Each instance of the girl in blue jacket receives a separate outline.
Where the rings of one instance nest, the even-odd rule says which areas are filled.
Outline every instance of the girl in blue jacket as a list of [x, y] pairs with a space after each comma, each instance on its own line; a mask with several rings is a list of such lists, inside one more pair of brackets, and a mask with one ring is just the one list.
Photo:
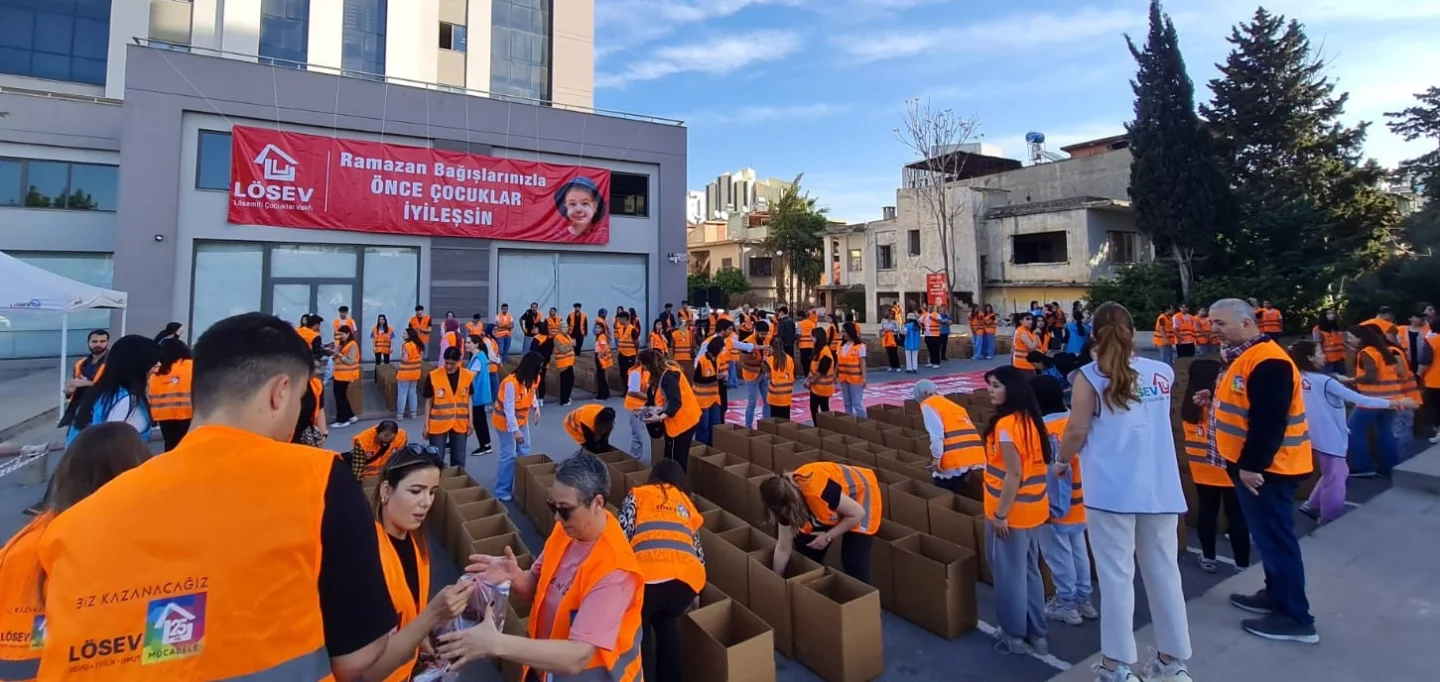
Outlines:
[[918, 324], [916, 314], [912, 312], [907, 315], [904, 330], [904, 346], [906, 361], [906, 371], [913, 374], [918, 372], [918, 354], [921, 346], [922, 332]]

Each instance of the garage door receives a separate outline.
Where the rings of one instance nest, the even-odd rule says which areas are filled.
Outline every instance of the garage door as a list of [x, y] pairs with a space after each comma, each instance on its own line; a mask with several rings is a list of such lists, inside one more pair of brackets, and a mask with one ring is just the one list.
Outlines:
[[539, 252], [515, 250], [500, 250], [497, 281], [498, 303], [508, 303], [516, 317], [532, 302], [539, 302], [542, 311], [555, 306], [563, 317], [571, 311], [574, 303], [580, 302], [592, 321], [599, 308], [609, 309], [612, 321], [617, 307], [635, 308], [640, 319], [649, 321], [647, 257], [640, 254], [608, 254]]

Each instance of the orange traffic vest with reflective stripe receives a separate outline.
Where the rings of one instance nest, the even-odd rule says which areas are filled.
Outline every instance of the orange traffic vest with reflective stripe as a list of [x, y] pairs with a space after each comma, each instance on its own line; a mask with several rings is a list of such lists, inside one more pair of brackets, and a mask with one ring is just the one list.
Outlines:
[[396, 377], [398, 381], [417, 381], [421, 378], [422, 366], [422, 358], [420, 350], [412, 343], [408, 341], [402, 345], [400, 361]]
[[850, 343], [840, 349], [838, 365], [838, 379], [841, 383], [854, 384], [865, 384], [865, 361], [861, 355], [864, 345], [856, 343]]
[[488, 371], [494, 373], [498, 372], [501, 364], [500, 351], [498, 344], [493, 338], [482, 336], [482, 340], [486, 351], [488, 362]]
[[1433, 333], [1424, 338], [1424, 342], [1429, 345], [1432, 355], [1432, 360], [1421, 379], [1425, 388], [1440, 389], [1440, 334]]
[[1213, 333], [1212, 320], [1208, 317], [1198, 317], [1194, 317], [1196, 329], [1196, 343], [1204, 345], [1209, 345], [1217, 342]]
[[398, 429], [395, 437], [382, 454], [377, 435], [378, 426], [372, 426], [359, 434], [352, 439], [352, 446], [360, 448], [366, 459], [364, 471], [364, 476], [378, 475], [394, 454], [405, 447], [407, 443], [407, 435], [403, 428]]
[[334, 369], [333, 380], [345, 382], [356, 381], [360, 380], [360, 348], [358, 343], [352, 340], [343, 346], [334, 361]]
[[1184, 437], [1184, 450], [1192, 480], [1198, 485], [1233, 488], [1234, 484], [1224, 469], [1208, 462], [1209, 438], [1206, 425], [1188, 422], [1182, 422]]
[[[615, 362], [607, 334], [597, 334], [595, 342], [595, 353], [600, 363], [601, 369], [607, 369], [613, 366]], [[597, 378], [598, 382], [604, 378]]]
[[[1084, 524], [1086, 520], [1086, 512], [1084, 503], [1083, 484], [1078, 454], [1069, 468], [1070, 484], [1069, 511], [1065, 516], [1058, 519], [1051, 518], [1051, 523], [1066, 525]], [[1068, 424], [1069, 412], [1046, 415], [1044, 419], [1047, 435], [1051, 442], [1052, 452], [1058, 454], [1060, 450], [1060, 441]]]
[[172, 365], [168, 374], [154, 374], [148, 379], [150, 411], [152, 419], [156, 421], [170, 421], [189, 420], [194, 416], [191, 401], [191, 386], [193, 361], [185, 359], [178, 359]]
[[495, 334], [496, 338], [511, 338], [514, 325], [513, 316], [507, 313], [496, 315], [496, 325]]
[[1344, 335], [1342, 331], [1325, 332], [1316, 326], [1313, 331], [1320, 337], [1322, 350], [1327, 362], [1341, 362], [1345, 360], [1345, 354]]
[[1281, 312], [1275, 308], [1262, 308], [1257, 313], [1260, 330], [1268, 334], [1277, 335], [1281, 333], [1283, 328]]
[[570, 329], [570, 335], [576, 337], [584, 337], [588, 332], [588, 317], [583, 311], [573, 311], [565, 317]]
[[1013, 338], [1012, 365], [1018, 369], [1033, 370], [1034, 366], [1028, 359], [1028, 354], [1032, 351], [1041, 349], [1040, 337], [1032, 331], [1023, 327], [1018, 327]]
[[986, 439], [987, 462], [984, 477], [984, 509], [988, 518], [994, 519], [997, 513], [1004, 480], [1007, 474], [999, 434], [1002, 429], [1012, 437], [1012, 445], [1018, 450], [1022, 469], [1019, 473], [1021, 479], [1017, 494], [1006, 518], [1010, 527], [1018, 529], [1034, 528], [1044, 524], [1049, 517], [1046, 478], [1047, 466], [1043, 460], [1043, 451], [1038, 437], [1049, 437], [1043, 430], [1045, 426], [1035, 424], [1021, 413], [1013, 413], [1000, 418], [995, 430]]
[[491, 418], [491, 424], [501, 433], [507, 433], [508, 429], [504, 409], [504, 401], [507, 384], [512, 385], [514, 392], [514, 412], [517, 425], [524, 428], [528, 423], [528, 418], [534, 398], [535, 386], [523, 386], [513, 373], [502, 380], [492, 407]]
[[922, 401], [922, 405], [927, 406], [936, 412], [941, 421], [944, 435], [942, 455], [936, 469], [941, 472], [961, 472], [985, 465], [985, 449], [979, 433], [965, 408], [942, 396], [933, 395]]
[[769, 372], [769, 388], [767, 396], [767, 404], [774, 406], [791, 407], [793, 400], [793, 392], [795, 376], [795, 367], [793, 359], [787, 356], [782, 365], [777, 365], [776, 358], [772, 356], [765, 359]]
[[[540, 676], [547, 682], [636, 682], [643, 679], [641, 663], [641, 610], [644, 591], [641, 569], [629, 542], [615, 517], [607, 511], [605, 530], [578, 568], [567, 590], [561, 598], [548, 632], [540, 632], [540, 618], [537, 613], [528, 620], [528, 635], [530, 639], [568, 640], [573, 620], [587, 596], [602, 579], [618, 571], [631, 575], [635, 583], [634, 593], [621, 618], [614, 648], [598, 648], [582, 673], [574, 675], [550, 673]], [[557, 522], [544, 547], [534, 603], [544, 604], [559, 565], [572, 541], [570, 537]], [[521, 680], [528, 679], [530, 668], [522, 668]]]
[[744, 354], [740, 360], [741, 365], [740, 369], [741, 377], [745, 382], [757, 381], [762, 367], [770, 350], [766, 345], [762, 344], [757, 334], [751, 332], [742, 341], [753, 345], [753, 350]]
[[320, 333], [308, 327], [299, 327], [296, 330], [308, 347], [312, 347], [316, 339], [319, 339]]
[[1188, 314], [1178, 314], [1174, 320], [1176, 328], [1176, 343], [1181, 344], [1194, 344], [1196, 341], [1196, 329], [1195, 318]]
[[587, 428], [593, 433], [595, 429], [596, 418], [605, 407], [600, 404], [588, 404], [577, 408], [568, 413], [563, 421], [564, 429], [577, 444], [585, 444], [585, 438], [582, 427]]
[[323, 408], [323, 404], [324, 384], [322, 379], [316, 376], [312, 376], [308, 383], [310, 391], [314, 397], [315, 405], [313, 416], [316, 424], [324, 421]]
[[[1363, 395], [1391, 400], [1405, 398], [1414, 382], [1403, 379], [1402, 372], [1409, 372], [1405, 359], [1393, 353], [1394, 364], [1387, 365], [1379, 351], [1371, 346], [1360, 350], [1357, 356], [1355, 389]], [[1366, 359], [1375, 367], [1373, 374], [1367, 366]]]
[[[83, 358], [75, 363], [74, 368], [74, 379], [80, 379], [86, 378], [83, 372], [84, 365], [89, 358]], [[104, 372], [105, 364], [102, 360], [97, 366], [94, 377], [90, 379], [93, 382], [98, 382]]]
[[[119, 476], [55, 519], [40, 540], [39, 555], [47, 577], [46, 646], [42, 655], [41, 678], [80, 680], [330, 680], [331, 670], [317, 585], [319, 577], [325, 493], [336, 454], [307, 446], [283, 443], [233, 428], [207, 425], [191, 431], [175, 449]], [[136, 520], [157, 518], [157, 500], [164, 500], [163, 532], [142, 532]]]
[[43, 647], [45, 643], [45, 616], [40, 584], [41, 568], [38, 556], [38, 547], [40, 539], [54, 517], [54, 513], [48, 512], [33, 520], [23, 528], [0, 549], [0, 619], [0, 680], [31, 680], [37, 676]]
[[[428, 553], [416, 540], [413, 533], [407, 534], [406, 541], [410, 543], [416, 560], [419, 583], [418, 588], [419, 602], [413, 596], [406, 578], [403, 565], [390, 537], [381, 524], [377, 522], [376, 527], [381, 562], [388, 591], [398, 618], [397, 631], [414, 621], [425, 609], [429, 603], [430, 580], [430, 564]], [[386, 682], [407, 682], [418, 657], [418, 648], [414, 655], [386, 678]]]
[[830, 509], [821, 496], [828, 482], [833, 481], [840, 485], [843, 493], [858, 503], [864, 511], [860, 524], [850, 532], [871, 535], [877, 533], [881, 522], [883, 506], [881, 489], [873, 471], [867, 468], [828, 462], [811, 462], [798, 467], [793, 473], [794, 481], [801, 490], [811, 514], [812, 521], [796, 531], [802, 534], [813, 532], [815, 525], [832, 527], [839, 523], [840, 517], [838, 511]]
[[[671, 366], [666, 372], [675, 374], [678, 379], [681, 397], [681, 405], [678, 411], [672, 416], [667, 418], [663, 422], [666, 434], [673, 438], [698, 425], [701, 414], [701, 408], [689, 380], [677, 366]], [[663, 395], [657, 383], [655, 394], [654, 405], [664, 407]], [[646, 383], [642, 378], [642, 386]]]
[[392, 340], [391, 331], [388, 330], [382, 333], [377, 326], [372, 328], [371, 336], [373, 347], [373, 352], [379, 354], [390, 354], [392, 347]]
[[798, 321], [798, 335], [797, 344], [800, 349], [814, 349], [814, 344], [813, 331], [816, 325], [815, 321], [807, 317]]
[[637, 352], [634, 330], [634, 326], [630, 324], [617, 322], [615, 326], [618, 350], [621, 356], [634, 357]]
[[648, 484], [635, 487], [631, 491], [635, 506], [634, 532], [631, 537], [631, 545], [642, 575], [647, 584], [679, 580], [697, 592], [705, 588], [706, 572], [695, 549], [698, 531], [703, 522], [703, 518], [692, 501], [682, 490], [667, 484]]
[[554, 335], [554, 359], [556, 368], [562, 370], [575, 366], [575, 348], [574, 343], [571, 337], [562, 333]]
[[422, 317], [416, 316], [412, 316], [409, 321], [409, 327], [415, 329], [421, 342], [428, 345], [431, 337], [432, 318], [427, 315]]
[[669, 344], [662, 333], [652, 331], [649, 335], [648, 343], [650, 348], [670, 355]]
[[343, 327], [347, 327], [353, 336], [356, 332], [358, 328], [357, 324], [354, 318], [346, 318], [343, 320], [337, 318], [332, 321], [332, 337], [338, 337], [339, 330]]
[[625, 410], [634, 410], [645, 406], [645, 399], [631, 397], [629, 387], [631, 378], [638, 374], [639, 376], [639, 393], [645, 393], [648, 389], [649, 380], [650, 376], [648, 370], [638, 365], [630, 368], [626, 378], [626, 395], [624, 403]]
[[[810, 373], [811, 380], [810, 391], [813, 395], [821, 397], [832, 397], [835, 392], [836, 375], [838, 368], [833, 351], [828, 347], [822, 347], [812, 362]], [[818, 371], [822, 358], [831, 358], [831, 366], [827, 373], [822, 374]]]
[[[701, 410], [720, 404], [718, 381], [703, 384], [699, 383], [691, 384]], [[696, 378], [717, 378], [718, 374], [715, 361], [706, 355], [702, 355], [696, 363]]]
[[691, 342], [691, 335], [687, 327], [677, 327], [672, 333], [673, 357], [678, 361], [682, 363], [688, 363], [693, 361], [693, 354]]
[[1312, 448], [1305, 415], [1301, 377], [1293, 362], [1276, 342], [1264, 341], [1252, 346], [1230, 364], [1216, 386], [1214, 398], [1215, 433], [1213, 434], [1219, 455], [1229, 462], [1238, 462], [1248, 431], [1248, 416], [1250, 405], [1246, 384], [1254, 367], [1264, 361], [1276, 360], [1286, 362], [1293, 376], [1293, 384], [1284, 439], [1267, 472], [1283, 475], [1309, 474], [1313, 471]]
[[982, 314], [982, 324], [984, 333], [994, 335], [998, 329], [998, 315], [995, 313]]
[[433, 397], [430, 401], [425, 431], [426, 435], [437, 435], [451, 433], [468, 433], [470, 429], [471, 409], [471, 395], [475, 373], [463, 367], [458, 367], [456, 386], [452, 389], [445, 367], [439, 367], [432, 371], [429, 376]]
[[1173, 345], [1175, 341], [1175, 336], [1174, 329], [1171, 317], [1165, 314], [1161, 314], [1157, 318], [1152, 336], [1152, 342], [1155, 347], [1167, 347]]

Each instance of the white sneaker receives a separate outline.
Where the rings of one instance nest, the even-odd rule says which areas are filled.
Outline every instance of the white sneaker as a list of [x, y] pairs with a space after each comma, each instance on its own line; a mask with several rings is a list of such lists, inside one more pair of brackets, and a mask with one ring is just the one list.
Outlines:
[[1092, 666], [1092, 671], [1096, 673], [1095, 682], [1142, 682], [1142, 680], [1133, 673], [1127, 665], [1121, 664], [1114, 670], [1110, 670], [1106, 668], [1101, 663], [1097, 663]]
[[1194, 682], [1190, 675], [1184, 662], [1175, 660], [1165, 664], [1157, 654], [1143, 667], [1143, 675], [1145, 682]]
[[358, 417], [354, 417], [352, 416], [348, 423], [352, 425], [358, 423]]
[[330, 425], [330, 428], [342, 428], [349, 425], [352, 422], [335, 422]]
[[1435, 434], [1437, 435], [1432, 436], [1429, 440], [1430, 443], [1435, 444], [1440, 444], [1440, 433]]

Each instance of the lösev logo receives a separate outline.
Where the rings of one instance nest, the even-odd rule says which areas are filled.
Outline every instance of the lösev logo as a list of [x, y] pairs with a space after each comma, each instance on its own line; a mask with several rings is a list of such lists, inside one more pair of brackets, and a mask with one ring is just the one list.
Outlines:
[[1171, 392], [1171, 381], [1166, 377], [1158, 373], [1152, 375], [1151, 385], [1145, 386], [1137, 386], [1136, 391], [1137, 397], [1144, 400], [1169, 396]]
[[203, 651], [206, 623], [206, 593], [200, 593], [151, 601], [147, 608], [142, 664], [151, 664], [194, 655]]
[[254, 200], [254, 206], [266, 208], [307, 211], [311, 210], [309, 203], [314, 194], [315, 189], [288, 184], [296, 181], [299, 164], [295, 158], [274, 144], [266, 144], [254, 158], [253, 164], [259, 167], [264, 181], [287, 184], [276, 185], [256, 180], [247, 184], [236, 180], [231, 195], [238, 200]]
[[273, 144], [267, 144], [257, 156], [254, 163], [263, 167], [263, 177], [267, 180], [282, 182], [294, 182], [296, 175], [297, 161]]

